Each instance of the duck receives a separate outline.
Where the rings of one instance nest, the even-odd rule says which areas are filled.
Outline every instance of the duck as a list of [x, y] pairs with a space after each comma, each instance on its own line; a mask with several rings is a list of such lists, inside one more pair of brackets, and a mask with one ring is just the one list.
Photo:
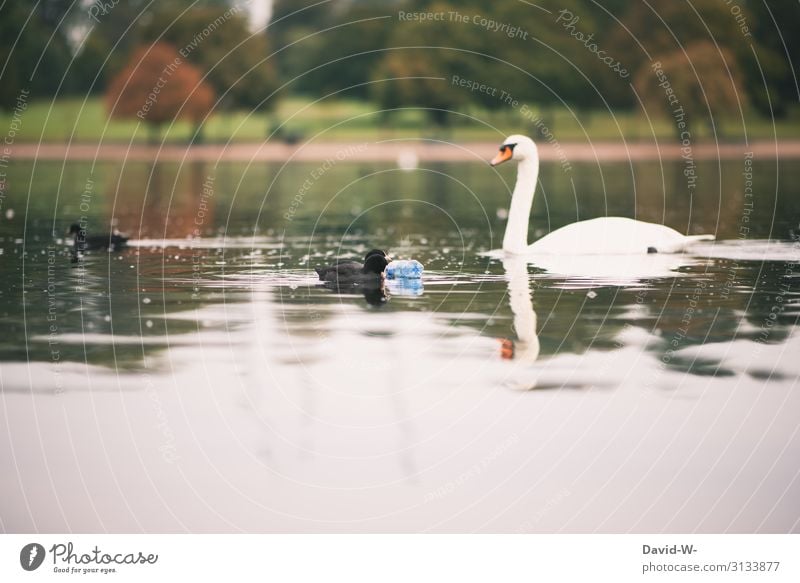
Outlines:
[[384, 271], [390, 260], [385, 251], [378, 249], [372, 249], [365, 256], [364, 263], [350, 260], [341, 260], [330, 266], [315, 269], [321, 281], [343, 285], [353, 285], [371, 283], [381, 283], [384, 278]]
[[518, 134], [507, 136], [500, 146], [498, 154], [489, 162], [494, 167], [512, 160], [518, 163], [516, 183], [513, 192], [502, 247], [503, 255], [606, 255], [672, 253], [686, 252], [696, 242], [714, 240], [714, 235], [685, 235], [667, 226], [621, 217], [604, 217], [580, 221], [562, 227], [530, 244], [527, 239], [530, 214], [539, 172], [539, 158], [537, 146], [531, 138]]
[[87, 235], [86, 229], [78, 223], [73, 223], [68, 230], [68, 234], [73, 236], [73, 253], [81, 253], [91, 250], [101, 250], [116, 251], [126, 246], [129, 238], [116, 231], [109, 234], [93, 235]]

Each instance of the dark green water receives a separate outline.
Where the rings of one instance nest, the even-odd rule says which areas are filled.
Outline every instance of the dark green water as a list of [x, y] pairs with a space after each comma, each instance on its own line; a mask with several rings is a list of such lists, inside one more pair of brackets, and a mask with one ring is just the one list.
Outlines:
[[[798, 321], [800, 313], [800, 170], [793, 162], [756, 161], [751, 168], [735, 161], [698, 163], [696, 187], [688, 189], [683, 163], [574, 164], [567, 173], [558, 165], [544, 165], [531, 222], [530, 240], [575, 220], [617, 214], [662, 223], [689, 234], [714, 233], [720, 243], [703, 245], [692, 256], [650, 257], [619, 275], [592, 276], [579, 266], [504, 263], [481, 254], [500, 246], [514, 171], [477, 164], [425, 164], [413, 171], [366, 163], [265, 164], [16, 162], [9, 168], [0, 221], [0, 366], [4, 412], [11, 438], [2, 451], [3, 480], [3, 526], [9, 530], [126, 530], [567, 530], [796, 530], [800, 509], [794, 462], [800, 445], [796, 432]], [[389, 286], [385, 294], [337, 293], [319, 284], [311, 269], [338, 256], [360, 257], [371, 246], [423, 261], [427, 270], [420, 289]], [[96, 234], [117, 227], [135, 240], [120, 253], [95, 252], [73, 263], [63, 237], [70, 223], [83, 219]], [[47, 476], [31, 495], [43, 510], [21, 505], [23, 489]], [[746, 196], [746, 171], [752, 170], [753, 196]], [[36, 455], [20, 462], [29, 443], [36, 443]]]

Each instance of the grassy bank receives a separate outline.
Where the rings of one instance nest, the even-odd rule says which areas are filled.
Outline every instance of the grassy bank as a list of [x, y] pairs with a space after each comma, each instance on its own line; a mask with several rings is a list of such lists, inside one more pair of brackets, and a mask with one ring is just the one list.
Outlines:
[[[244, 142], [262, 142], [280, 125], [280, 136], [300, 140], [319, 135], [318, 139], [345, 141], [417, 137], [439, 137], [458, 141], [495, 140], [499, 136], [517, 132], [535, 134], [532, 125], [516, 110], [493, 112], [475, 110], [452, 116], [452, 127], [440, 131], [431, 126], [424, 111], [411, 109], [387, 114], [375, 113], [373, 104], [354, 101], [330, 101], [316, 103], [300, 98], [283, 99], [273, 113], [222, 112], [214, 115], [204, 124], [202, 140], [207, 143]], [[64, 99], [57, 101], [30, 102], [20, 117], [14, 119], [13, 112], [0, 112], [0, 130], [5, 135], [13, 134], [13, 142], [81, 142], [146, 143], [152, 134], [159, 142], [186, 143], [194, 133], [194, 126], [184, 121], [154, 133], [148, 126], [133, 121], [109, 120], [101, 99]], [[673, 137], [673, 128], [669, 119], [651, 119], [652, 127], [642, 116], [626, 112], [615, 114], [599, 111], [569, 112], [563, 108], [537, 112], [558, 141], [619, 140], [651, 139], [653, 134], [668, 141]], [[751, 114], [747, 118], [747, 136], [751, 139], [800, 139], [800, 110], [775, 125], [770, 119]], [[741, 120], [720, 121], [718, 135], [721, 140], [741, 140], [744, 136]], [[709, 131], [696, 131], [695, 139], [713, 139]]]

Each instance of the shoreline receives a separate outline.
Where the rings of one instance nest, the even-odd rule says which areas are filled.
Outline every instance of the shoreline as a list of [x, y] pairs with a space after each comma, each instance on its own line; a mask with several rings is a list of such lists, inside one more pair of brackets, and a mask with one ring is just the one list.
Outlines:
[[[90, 144], [24, 143], [7, 146], [9, 159], [91, 161], [214, 161], [315, 162], [333, 159], [355, 162], [397, 162], [399, 156], [413, 159], [414, 155], [421, 161], [452, 162], [487, 161], [497, 149], [498, 143], [485, 141], [454, 143], [416, 139], [396, 139], [378, 141], [318, 142], [289, 145], [284, 143], [256, 143], [208, 144], [189, 146], [176, 144], [158, 145]], [[607, 161], [679, 160], [684, 156], [680, 143], [626, 142], [601, 141], [592, 143], [580, 142], [567, 142], [558, 144], [538, 143], [541, 161]], [[699, 143], [691, 146], [691, 158], [696, 160], [739, 159], [751, 151], [756, 159], [800, 158], [800, 140], [769, 141], [759, 140], [746, 143]]]

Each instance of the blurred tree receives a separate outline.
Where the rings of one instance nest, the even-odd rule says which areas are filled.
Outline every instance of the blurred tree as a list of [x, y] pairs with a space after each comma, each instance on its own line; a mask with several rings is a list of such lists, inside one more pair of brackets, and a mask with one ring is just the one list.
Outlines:
[[54, 95], [70, 60], [70, 51], [61, 28], [57, 28], [60, 18], [50, 11], [52, 2], [38, 3], [31, 3], [20, 0], [7, 0], [0, 5], [0, 108], [13, 108], [22, 90], [28, 91], [32, 99]]
[[185, 59], [207, 74], [206, 80], [222, 98], [221, 106], [225, 108], [270, 109], [275, 103], [275, 98], [265, 100], [277, 87], [277, 76], [272, 60], [268, 60], [269, 48], [266, 35], [262, 32], [250, 33], [245, 12], [236, 12], [221, 6], [209, 6], [183, 11], [170, 8], [158, 12], [148, 24], [142, 27], [141, 35], [144, 40], [154, 41], [158, 39], [176, 46]]
[[[167, 32], [161, 40], [171, 42], [178, 48], [184, 47], [183, 41], [186, 36], [189, 42], [211, 22], [235, 4], [237, 0], [171, 0], [162, 4], [149, 0], [126, 0], [122, 2], [92, 3], [81, 7], [85, 17], [82, 26], [89, 29], [76, 51], [75, 58], [70, 74], [74, 79], [74, 85], [83, 93], [104, 91], [110, 78], [122, 69], [134, 48], [147, 42], [155, 42], [176, 16], [186, 11], [186, 18], [201, 27], [189, 35], [186, 27], [176, 23], [182, 31]], [[208, 21], [208, 14], [199, 19], [191, 18], [195, 12], [213, 11], [216, 15]], [[236, 16], [239, 21], [244, 20], [245, 11]], [[53, 0], [59, 2], [72, 0]]]
[[779, 117], [785, 116], [791, 106], [800, 102], [800, 90], [798, 86], [797, 71], [800, 66], [800, 38], [796, 33], [795, 28], [800, 21], [800, 2], [755, 2], [747, 4], [747, 9], [744, 13], [755, 40], [752, 52], [748, 43], [743, 43], [742, 51], [746, 54], [741, 59], [754, 105], [762, 113]]
[[89, 34], [83, 41], [75, 56], [70, 70], [71, 84], [80, 95], [87, 95], [101, 93], [105, 90], [110, 77], [109, 70], [119, 71], [124, 66], [124, 62], [120, 62], [121, 51], [113, 52], [101, 35]]
[[[699, 124], [705, 123], [712, 127], [714, 120], [737, 111], [740, 105], [746, 105], [747, 98], [738, 81], [742, 76], [732, 55], [727, 49], [718, 49], [711, 41], [700, 41], [689, 44], [684, 50], [675, 50], [656, 61], [653, 67], [645, 66], [637, 73], [634, 84], [643, 101], [646, 108], [676, 119], [686, 124], [686, 128], [693, 136]], [[667, 89], [661, 76], [654, 68], [658, 63], [670, 88], [674, 92], [676, 101], [672, 103], [668, 100]], [[720, 57], [729, 63], [730, 73], [720, 65]], [[681, 137], [682, 130], [675, 124], [677, 138]]]
[[741, 41], [740, 32], [725, 3], [717, 0], [694, 0], [689, 4], [683, 0], [650, 0], [646, 2], [633, 2], [620, 19], [624, 27], [616, 27], [611, 37], [620, 50], [630, 51], [626, 58], [632, 61], [632, 68], [637, 69], [646, 62], [650, 61], [653, 54], [667, 54], [693, 42], [708, 40], [724, 47], [732, 47]]
[[[175, 48], [166, 43], [156, 43], [150, 46], [143, 46], [134, 51], [127, 66], [111, 80], [106, 96], [106, 103], [111, 117], [140, 119], [156, 130], [164, 123], [183, 118], [199, 124], [210, 111], [214, 102], [214, 93], [210, 85], [202, 81], [202, 73], [191, 64], [183, 61]], [[155, 130], [151, 135], [151, 139], [155, 138]]]
[[[391, 35], [383, 41], [388, 47], [376, 56], [380, 58], [373, 66], [369, 93], [381, 107], [388, 109], [407, 107], [425, 107], [432, 122], [441, 127], [449, 124], [449, 111], [464, 107], [473, 101], [470, 90], [453, 83], [453, 79], [470, 79], [475, 70], [475, 61], [481, 58], [470, 52], [470, 40], [467, 29], [452, 26], [448, 21], [420, 22], [393, 22]], [[426, 12], [455, 10], [451, 5], [440, 3], [416, 7]]]
[[[141, 0], [99, 3], [69, 0], [0, 0], [0, 107], [12, 107], [23, 87], [35, 98], [67, 92], [83, 93], [105, 89], [109, 78], [123, 69], [134, 47], [161, 39], [186, 52], [186, 59], [203, 72], [226, 108], [270, 108], [274, 102], [261, 103], [277, 86], [278, 80], [293, 80], [288, 90], [318, 96], [348, 88], [347, 96], [376, 99], [387, 108], [406, 105], [462, 109], [473, 104], [492, 109], [509, 107], [495, 95], [452, 86], [452, 75], [489, 85], [536, 109], [568, 106], [580, 109], [639, 107], [630, 83], [655, 60], [672, 62], [682, 50], [704, 42], [714, 45], [715, 58], [706, 44], [702, 52], [703, 66], [731, 72], [731, 90], [745, 89], [749, 101], [762, 113], [784, 115], [800, 98], [796, 69], [800, 60], [800, 40], [791, 27], [800, 20], [800, 2], [739, 1], [742, 14], [738, 19], [729, 3], [716, 0], [651, 0], [642, 3], [625, 0], [540, 0], [534, 3], [511, 0], [275, 0], [268, 34], [248, 30], [245, 10], [222, 17], [239, 0], [171, 0], [163, 3]], [[629, 70], [630, 76], [620, 76], [602, 63], [581, 39], [586, 35]], [[445, 12], [447, 20], [434, 22], [406, 22], [397, 17], [399, 12]], [[518, 27], [527, 36], [514, 38], [481, 22]], [[556, 18], [565, 10], [579, 19], [571, 30]], [[370, 83], [390, 77], [442, 77], [442, 81], [402, 79], [390, 82]], [[79, 28], [91, 29], [78, 48], [74, 46]], [[271, 45], [280, 52], [265, 63]], [[461, 15], [460, 22], [449, 18], [450, 12]], [[437, 113], [435, 121], [443, 124], [447, 120]], [[729, 113], [738, 115], [738, 103]]]
[[275, 47], [282, 50], [277, 64], [280, 77], [285, 81], [292, 79], [308, 69], [307, 62], [320, 52], [320, 46], [324, 39], [314, 38], [314, 34], [332, 25], [334, 18], [333, 3], [314, 0], [274, 0], [273, 11], [269, 29]]
[[[515, 0], [496, 0], [489, 11], [481, 0], [465, 0], [457, 6], [458, 13], [470, 15], [470, 25], [460, 25], [471, 38], [470, 46], [493, 57], [475, 62], [474, 75], [507, 92], [531, 107], [566, 104], [578, 108], [602, 106], [603, 86], [610, 79], [620, 80], [582, 42], [569, 33], [593, 35], [599, 45], [603, 43], [595, 12], [588, 9], [591, 0], [544, 0], [535, 6]], [[488, 20], [511, 27], [518, 27], [520, 36], [512, 36], [509, 29], [495, 31], [479, 24]], [[507, 106], [492, 96], [483, 96], [483, 105], [494, 109]], [[574, 17], [578, 19], [573, 29], [566, 28], [565, 24]], [[473, 20], [473, 15], [478, 17], [478, 25]]]
[[453, 111], [467, 103], [468, 92], [451, 84], [447, 71], [438, 63], [434, 63], [432, 59], [425, 59], [416, 48], [403, 51], [397, 50], [387, 55], [381, 64], [381, 78], [375, 80], [371, 86], [371, 93], [381, 107], [387, 109], [415, 107], [426, 108], [428, 117], [439, 127], [449, 125], [448, 112]]
[[[596, 84], [608, 76], [608, 67], [598, 67], [598, 58], [555, 22], [555, 10], [548, 16], [535, 7], [512, 0], [495, 0], [490, 11], [481, 2], [470, 0], [454, 3], [409, 0], [401, 6], [408, 12], [427, 12], [445, 15], [439, 20], [393, 22], [386, 53], [373, 69], [373, 80], [413, 73], [442, 77], [442, 81], [433, 84], [427, 80], [404, 79], [374, 86], [373, 95], [384, 107], [408, 104], [455, 108], [477, 103], [489, 109], [521, 108], [522, 103], [535, 110], [548, 105], [565, 103], [578, 107], [602, 105], [602, 89]], [[594, 22], [591, 13], [582, 11], [582, 0], [565, 0], [552, 6], [582, 14], [581, 27], [592, 31]], [[437, 113], [434, 122], [443, 123], [442, 115]], [[457, 82], [462, 79], [469, 83], [463, 86]]]
[[[726, 3], [715, 0], [692, 0], [691, 5], [683, 1], [667, 0], [652, 0], [648, 2], [633, 2], [621, 18], [622, 26], [616, 26], [610, 38], [613, 49], [616, 53], [623, 54], [641, 85], [650, 65], [659, 60], [670, 63], [686, 66], [686, 70], [669, 72], [671, 83], [674, 74], [682, 76], [677, 82], [688, 95], [679, 94], [680, 101], [688, 103], [696, 97], [701, 85], [705, 80], [702, 75], [693, 72], [685, 55], [681, 64], [679, 54], [689, 54], [689, 46], [694, 45], [693, 55], [702, 57], [700, 64], [707, 73], [716, 68], [713, 82], [720, 82], [720, 75], [727, 75], [727, 68], [732, 72], [727, 84], [746, 101], [746, 94], [740, 90], [745, 86], [742, 70], [737, 64], [737, 55], [743, 41], [739, 28]], [[635, 95], [628, 91], [614, 96], [614, 105], [637, 107]], [[739, 112], [735, 103], [730, 113]], [[697, 87], [691, 86], [691, 77]], [[655, 80], [652, 70], [649, 75]]]
[[81, 94], [100, 93], [106, 90], [109, 80], [124, 68], [131, 53], [141, 42], [138, 30], [142, 23], [153, 19], [153, 7], [150, 0], [128, 0], [112, 5], [108, 3], [109, 9], [93, 4], [86, 8], [86, 26], [90, 28], [76, 50], [75, 59], [69, 74], [74, 78], [73, 84]]
[[276, 0], [270, 31], [274, 28], [278, 47], [288, 47], [279, 54], [282, 80], [293, 81], [292, 90], [316, 96], [348, 88], [347, 96], [364, 98], [370, 94], [366, 85], [374, 67], [380, 60], [393, 26], [397, 7], [402, 4], [396, 1], [374, 2], [368, 3], [349, 0], [319, 4], [319, 0]]
[[[597, 36], [602, 18], [613, 19], [590, 0], [542, 0], [535, 6], [516, 0], [496, 0], [490, 4], [477, 0], [388, 0], [370, 3], [354, 0], [320, 3], [315, 0], [277, 0], [271, 27], [279, 47], [289, 47], [279, 55], [282, 79], [296, 79], [291, 89], [316, 96], [350, 87], [347, 95], [376, 98], [383, 107], [406, 105], [437, 107], [477, 104], [493, 109], [509, 107], [499, 96], [501, 91], [533, 107], [566, 103], [578, 108], [603, 106], [608, 85], [621, 86], [621, 91], [630, 93], [629, 79], [622, 79], [555, 20], [562, 9], [580, 16], [579, 30]], [[472, 92], [462, 87], [449, 86], [453, 75], [497, 88], [496, 94]], [[405, 80], [368, 86], [368, 82], [396, 76], [442, 77], [440, 82]], [[399, 17], [401, 13], [434, 13], [440, 15], [437, 20], [411, 20]], [[626, 3], [612, 1], [612, 10]], [[436, 113], [438, 124], [446, 121]]]

